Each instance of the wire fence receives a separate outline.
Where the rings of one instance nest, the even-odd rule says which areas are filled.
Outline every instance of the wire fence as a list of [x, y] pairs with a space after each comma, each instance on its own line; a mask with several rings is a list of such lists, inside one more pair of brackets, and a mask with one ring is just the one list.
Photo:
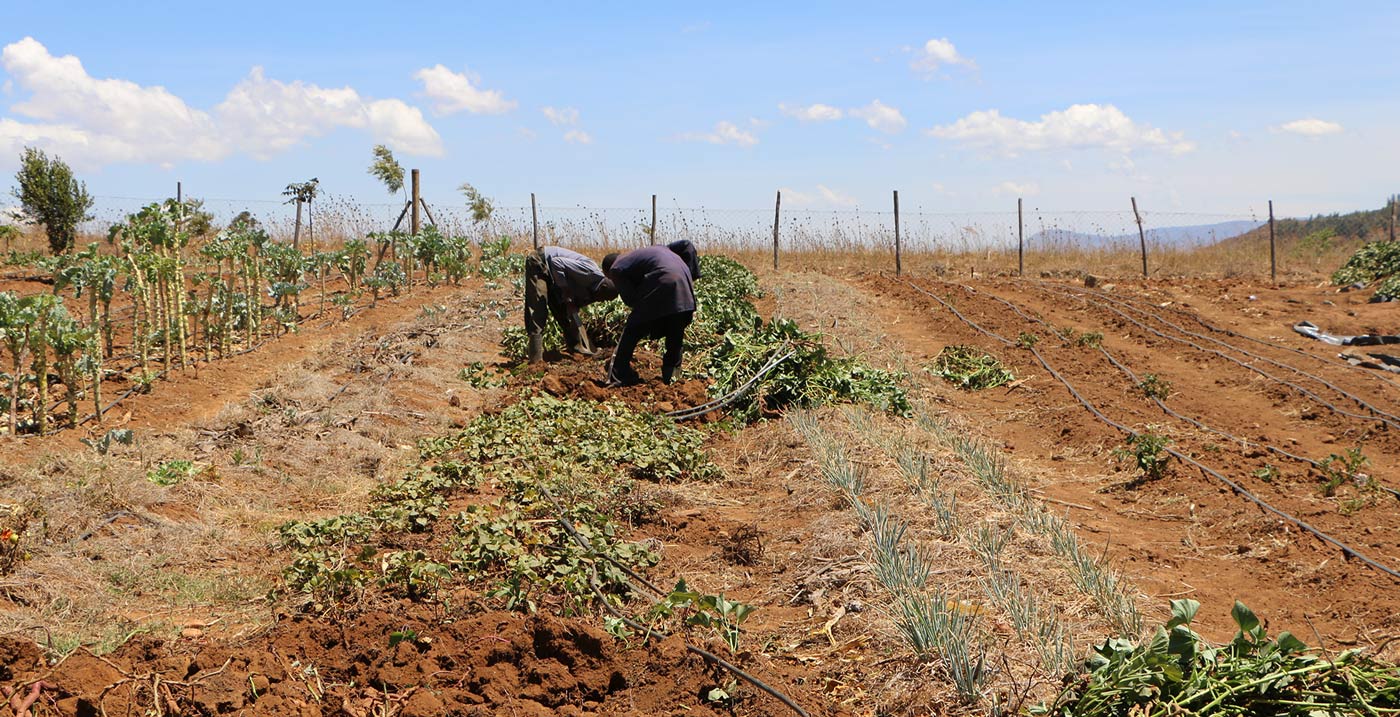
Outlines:
[[[1062, 247], [1137, 247], [1137, 222], [1132, 210], [1045, 210], [1027, 207], [1019, 228], [1017, 212], [936, 212], [914, 207], [899, 214], [901, 242], [910, 251], [977, 251], [1015, 249], [1022, 230], [1027, 245], [1042, 249]], [[795, 250], [829, 250], [893, 248], [895, 215], [892, 210], [839, 209], [829, 210], [784, 207], [778, 213], [779, 241]], [[595, 207], [577, 206], [538, 206], [535, 211], [541, 236], [551, 242], [598, 248], [625, 248], [649, 243], [653, 218], [652, 207]], [[774, 208], [750, 209], [658, 206], [655, 215], [657, 239], [687, 239], [723, 249], [756, 250], [772, 246]], [[1141, 216], [1147, 241], [1163, 245], [1199, 246], [1242, 234], [1261, 226], [1267, 219], [1252, 211], [1232, 213], [1155, 212], [1143, 209]], [[324, 195], [304, 212], [303, 221], [317, 231], [356, 236], [392, 228], [407, 202], [368, 202], [341, 195]], [[486, 226], [475, 223], [466, 207], [429, 203], [423, 220], [450, 234], [531, 235], [534, 217], [530, 206], [497, 206]], [[212, 214], [216, 224], [224, 224], [244, 211], [258, 219], [276, 236], [291, 235], [296, 209], [281, 199], [202, 198], [204, 209]], [[104, 233], [108, 227], [159, 198], [100, 196], [85, 229], [88, 233]]]
[[[1252, 207], [1238, 212], [1153, 211], [1145, 201], [1136, 213], [1128, 207], [1121, 210], [1063, 210], [1026, 206], [1020, 216], [1013, 205], [1003, 212], [934, 212], [914, 203], [899, 212], [899, 243], [907, 261], [937, 269], [960, 264], [995, 271], [1017, 270], [1023, 260], [1027, 271], [1072, 270], [1130, 273], [1145, 242], [1154, 272], [1248, 274], [1270, 271], [1267, 238], [1259, 229], [1267, 224], [1268, 214]], [[704, 251], [738, 254], [771, 253], [774, 245], [775, 207], [746, 209], [668, 206], [604, 207], [578, 206], [496, 206], [487, 222], [476, 222], [459, 199], [451, 203], [427, 203], [421, 220], [452, 236], [508, 236], [529, 242], [537, 229], [541, 243], [601, 252], [624, 250], [652, 243], [653, 226], [658, 243], [688, 238]], [[831, 210], [784, 206], [776, 213], [779, 252], [797, 255], [864, 255], [873, 267], [887, 258], [892, 269], [896, 240], [894, 211], [855, 208]], [[302, 240], [333, 245], [343, 240], [389, 229], [400, 221], [407, 232], [406, 199], [366, 201], [345, 195], [324, 194], [302, 212]], [[206, 197], [200, 199], [218, 227], [244, 212], [259, 220], [277, 240], [289, 241], [294, 233], [296, 208], [281, 198], [245, 199]], [[160, 197], [98, 196], [95, 209], [83, 228], [89, 236], [104, 236], [110, 226]], [[1315, 271], [1326, 261], [1318, 256], [1282, 256], [1280, 267]], [[1193, 266], [1182, 258], [1188, 254], [1205, 256]], [[1237, 247], [1224, 240], [1244, 236]]]

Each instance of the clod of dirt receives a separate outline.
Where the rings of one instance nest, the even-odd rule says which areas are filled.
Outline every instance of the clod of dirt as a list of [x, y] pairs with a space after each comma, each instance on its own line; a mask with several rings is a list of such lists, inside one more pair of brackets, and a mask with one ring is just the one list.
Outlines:
[[723, 546], [722, 553], [725, 560], [732, 564], [742, 566], [751, 566], [757, 563], [763, 552], [763, 545], [761, 541], [761, 534], [757, 526], [751, 524], [739, 527], [730, 534], [728, 543]]

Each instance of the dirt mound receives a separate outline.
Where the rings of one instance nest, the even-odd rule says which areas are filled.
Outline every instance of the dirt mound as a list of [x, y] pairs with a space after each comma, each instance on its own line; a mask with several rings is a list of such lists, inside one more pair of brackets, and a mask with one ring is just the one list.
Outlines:
[[[344, 622], [320, 618], [294, 617], [247, 645], [203, 644], [199, 638], [174, 641], [133, 640], [106, 658], [79, 651], [50, 669], [34, 644], [10, 638], [0, 639], [0, 678], [21, 690], [40, 677], [48, 684], [35, 707], [62, 715], [140, 714], [372, 715], [514, 715], [659, 714], [685, 703], [692, 714], [716, 714], [698, 697], [718, 685], [712, 672], [677, 639], [631, 648], [582, 621], [492, 611], [452, 620], [436, 609], [405, 603]], [[750, 694], [745, 713], [778, 714], [786, 708]]]
[[[544, 375], [531, 379], [539, 389], [557, 397], [579, 398], [597, 401], [615, 399], [636, 408], [658, 412], [665, 412], [688, 408], [706, 403], [710, 400], [707, 382], [700, 380], [684, 380], [668, 385], [659, 380], [659, 369], [651, 367], [655, 357], [638, 355], [639, 370], [645, 378], [643, 382], [633, 386], [605, 389], [603, 379], [606, 373], [603, 359], [579, 360], [565, 359], [544, 364]], [[717, 420], [721, 414], [715, 411], [702, 419]]]

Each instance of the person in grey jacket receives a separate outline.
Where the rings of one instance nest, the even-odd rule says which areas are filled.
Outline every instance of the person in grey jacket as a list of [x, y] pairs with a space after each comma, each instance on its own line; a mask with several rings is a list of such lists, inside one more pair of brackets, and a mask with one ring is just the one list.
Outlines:
[[692, 242], [681, 240], [665, 246], [649, 246], [623, 254], [609, 254], [603, 261], [603, 270], [626, 305], [632, 310], [624, 326], [613, 357], [608, 379], [611, 385], [631, 385], [641, 381], [631, 365], [636, 345], [644, 338], [665, 339], [662, 372], [663, 382], [670, 384], [681, 364], [684, 332], [691, 322], [697, 305], [693, 285], [699, 274], [698, 256]]
[[619, 294], [598, 266], [586, 256], [562, 247], [547, 246], [527, 256], [525, 271], [525, 326], [528, 338], [528, 359], [531, 364], [543, 361], [543, 335], [550, 315], [559, 325], [563, 333], [566, 351], [593, 356], [591, 344], [577, 312], [591, 303], [613, 299]]

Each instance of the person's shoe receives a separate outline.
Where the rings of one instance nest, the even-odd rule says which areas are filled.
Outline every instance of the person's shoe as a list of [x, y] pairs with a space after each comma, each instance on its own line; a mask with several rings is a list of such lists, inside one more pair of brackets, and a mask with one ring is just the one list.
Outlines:
[[616, 388], [627, 387], [637, 385], [643, 383], [639, 375], [625, 378], [609, 378], [602, 384], [604, 388]]
[[587, 347], [582, 345], [575, 345], [570, 347], [566, 350], [570, 353], [577, 354], [581, 356], [590, 357], [595, 355], [594, 351]]
[[527, 359], [529, 364], [537, 364], [542, 363], [544, 359], [543, 336], [528, 336], [528, 342]]

